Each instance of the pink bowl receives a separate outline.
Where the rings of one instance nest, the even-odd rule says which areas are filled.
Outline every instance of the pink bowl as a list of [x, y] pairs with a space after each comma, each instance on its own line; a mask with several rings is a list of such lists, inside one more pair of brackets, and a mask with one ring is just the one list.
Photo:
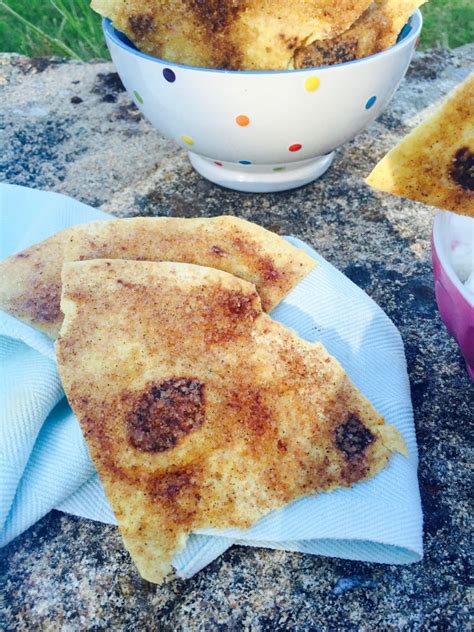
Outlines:
[[434, 274], [436, 299], [441, 316], [448, 330], [458, 343], [465, 360], [470, 377], [474, 382], [474, 296], [468, 292], [458, 277], [452, 265], [452, 253], [457, 244], [468, 241], [474, 242], [474, 219], [457, 215], [449, 212], [439, 211], [435, 218], [432, 239], [432, 258]]

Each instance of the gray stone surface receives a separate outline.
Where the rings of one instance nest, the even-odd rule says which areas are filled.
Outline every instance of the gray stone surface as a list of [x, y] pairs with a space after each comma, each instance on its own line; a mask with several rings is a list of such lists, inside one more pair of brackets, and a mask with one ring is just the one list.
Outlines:
[[291, 553], [234, 547], [188, 582], [170, 576], [161, 588], [141, 581], [124, 550], [115, 528], [52, 512], [2, 551], [5, 602], [0, 618], [0, 630], [73, 630], [110, 628], [116, 630], [327, 630], [420, 629], [461, 630], [468, 629], [469, 465], [468, 429], [472, 422], [473, 390], [457, 347], [444, 328], [435, 305], [430, 260], [430, 239], [434, 209], [371, 191], [361, 180], [379, 158], [426, 114], [426, 110], [466, 76], [474, 56], [473, 46], [450, 51], [440, 50], [416, 55], [408, 74], [389, 109], [371, 127], [337, 153], [334, 165], [322, 179], [304, 188], [287, 193], [258, 195], [226, 191], [202, 179], [192, 170], [183, 151], [161, 137], [143, 120], [124, 92], [110, 64], [35, 60], [9, 55], [0, 56], [3, 130], [1, 166], [7, 182], [63, 192], [121, 216], [146, 215], [205, 216], [231, 212], [285, 234], [295, 234], [308, 242], [370, 294], [383, 307], [401, 331], [406, 347], [420, 453], [420, 481], [425, 517], [425, 558], [421, 563], [402, 567], [352, 562]]

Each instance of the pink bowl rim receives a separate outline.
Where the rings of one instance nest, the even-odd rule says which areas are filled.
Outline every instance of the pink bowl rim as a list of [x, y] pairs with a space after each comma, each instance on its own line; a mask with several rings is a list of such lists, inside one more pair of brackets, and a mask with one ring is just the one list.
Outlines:
[[[448, 256], [442, 239], [443, 229], [446, 225], [447, 221], [460, 216], [448, 211], [439, 210], [436, 214], [433, 225], [433, 247], [435, 250], [442, 267], [451, 281], [468, 304], [474, 308], [474, 297], [472, 293], [468, 292], [460, 280], [455, 271]], [[473, 231], [474, 229], [474, 218], [469, 218], [473, 223]]]

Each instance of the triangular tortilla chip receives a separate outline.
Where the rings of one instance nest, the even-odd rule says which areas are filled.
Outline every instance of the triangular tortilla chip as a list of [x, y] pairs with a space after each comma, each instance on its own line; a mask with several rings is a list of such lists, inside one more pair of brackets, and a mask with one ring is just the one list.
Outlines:
[[369, 185], [377, 189], [461, 214], [474, 216], [474, 72], [454, 91], [434, 114], [411, 132], [379, 162], [366, 180]]
[[100, 260], [64, 264], [62, 307], [65, 318], [56, 346], [59, 369], [67, 397], [80, 422], [127, 547], [143, 578], [159, 583], [170, 568], [171, 557], [184, 546], [189, 533], [198, 528], [248, 527], [263, 515], [299, 497], [373, 477], [385, 464], [392, 450], [407, 451], [400, 433], [380, 416], [353, 385], [337, 361], [319, 344], [310, 344], [263, 313], [255, 286], [221, 271], [187, 264]]
[[273, 0], [266, 2], [251, 0], [223, 0], [211, 2], [185, 2], [177, 0], [92, 0], [91, 7], [100, 14], [111, 19], [115, 27], [126, 35], [140, 50], [168, 61], [209, 68], [244, 70], [267, 70], [287, 68], [297, 47], [313, 40], [334, 37], [348, 28], [370, 4], [371, 0], [295, 0], [289, 4], [286, 0]]
[[255, 224], [230, 216], [199, 219], [165, 218], [135, 218], [93, 222], [72, 227], [0, 263], [0, 308], [39, 329], [54, 339], [57, 335], [62, 321], [60, 309], [61, 271], [64, 261], [104, 258], [187, 262], [225, 270], [255, 284], [258, 289], [265, 310], [270, 311], [315, 265], [315, 261], [302, 250], [291, 245], [281, 237]]
[[425, 0], [376, 0], [348, 30], [334, 38], [314, 41], [312, 44], [303, 46], [296, 51], [293, 64], [295, 68], [310, 68], [348, 62], [374, 54], [384, 50], [395, 44], [402, 28], [416, 9], [427, 1]]

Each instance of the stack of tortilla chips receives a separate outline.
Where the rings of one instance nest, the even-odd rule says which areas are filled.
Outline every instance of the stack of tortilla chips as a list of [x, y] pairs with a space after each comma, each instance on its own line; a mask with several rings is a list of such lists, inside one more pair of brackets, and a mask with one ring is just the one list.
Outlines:
[[170, 569], [173, 555], [183, 548], [191, 531], [202, 528], [248, 527], [268, 512], [302, 496], [353, 484], [376, 475], [386, 464], [392, 451], [407, 452], [401, 435], [380, 416], [321, 344], [310, 344], [266, 315], [316, 264], [304, 251], [259, 226], [231, 217], [205, 219], [140, 218], [90, 223], [70, 228], [0, 263], [0, 307], [55, 339], [60, 374], [67, 397], [80, 422], [92, 456], [117, 519], [126, 546], [144, 579], [160, 583]]
[[402, 28], [417, 7], [427, 0], [308, 0], [238, 0], [192, 2], [169, 0], [92, 0], [91, 7], [105, 17], [110, 18], [116, 29], [124, 33], [142, 51], [165, 60], [199, 67], [240, 70], [272, 70], [321, 66], [350, 61], [376, 53], [394, 44]]

